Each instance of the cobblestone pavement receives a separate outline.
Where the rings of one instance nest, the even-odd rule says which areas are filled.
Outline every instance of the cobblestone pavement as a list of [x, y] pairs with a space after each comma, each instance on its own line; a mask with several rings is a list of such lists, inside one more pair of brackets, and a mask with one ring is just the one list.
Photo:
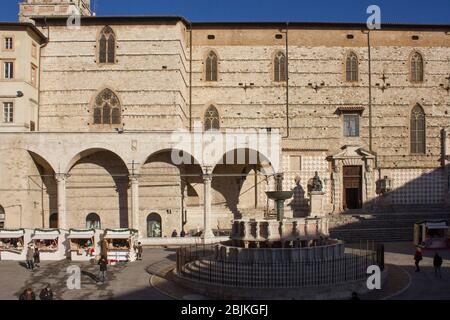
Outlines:
[[[109, 267], [107, 283], [97, 283], [98, 266], [90, 263], [76, 263], [68, 261], [50, 262], [41, 262], [41, 267], [34, 271], [26, 270], [24, 263], [9, 261], [0, 261], [0, 299], [17, 299], [20, 293], [28, 286], [32, 287], [37, 295], [47, 283], [51, 284], [57, 299], [137, 299], [146, 300], [177, 299], [205, 299], [205, 297], [175, 285], [171, 282], [158, 277], [163, 270], [169, 269], [175, 262], [174, 249], [145, 249], [142, 261]], [[435, 277], [432, 265], [432, 258], [435, 251], [424, 251], [424, 259], [421, 263], [422, 272], [414, 273], [414, 265], [413, 256], [415, 248], [411, 243], [386, 243], [385, 248], [385, 259], [389, 273], [389, 277], [382, 290], [362, 297], [362, 299], [450, 299], [450, 250], [438, 250], [444, 260], [442, 271], [442, 279]], [[79, 265], [82, 273], [80, 290], [68, 290], [66, 283], [69, 275], [66, 271], [69, 265]]]
[[[26, 269], [24, 263], [12, 261], [0, 261], [0, 299], [16, 299], [25, 288], [32, 287], [37, 296], [45, 284], [50, 284], [54, 292], [56, 299], [70, 300], [99, 299], [129, 299], [152, 300], [171, 299], [154, 288], [149, 283], [150, 275], [146, 272], [146, 268], [153, 263], [166, 259], [172, 260], [173, 250], [165, 249], [145, 249], [142, 261], [113, 266], [109, 266], [105, 283], [97, 282], [98, 271], [99, 267], [95, 264], [87, 262], [72, 262], [67, 260], [54, 262], [43, 261], [40, 267], [32, 271]], [[81, 290], [71, 290], [66, 286], [69, 275], [66, 268], [72, 265], [81, 266]]]

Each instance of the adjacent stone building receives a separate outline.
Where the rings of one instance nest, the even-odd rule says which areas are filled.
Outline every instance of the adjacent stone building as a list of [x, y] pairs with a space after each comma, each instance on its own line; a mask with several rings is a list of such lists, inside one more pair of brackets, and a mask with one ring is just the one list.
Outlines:
[[[387, 212], [417, 206], [444, 208], [449, 205], [450, 85], [450, 26], [383, 24], [381, 30], [368, 30], [362, 23], [192, 23], [181, 17], [110, 17], [90, 16], [89, 1], [70, 2], [70, 6], [77, 6], [82, 15], [79, 27], [68, 23], [69, 11], [61, 10], [64, 1], [33, 0], [21, 4], [21, 21], [34, 21], [37, 29], [25, 23], [2, 26], [9, 32], [14, 28], [28, 30], [33, 36], [24, 42], [38, 44], [38, 60], [33, 61], [39, 71], [36, 97], [26, 91], [22, 100], [35, 100], [37, 111], [33, 117], [25, 116], [28, 110], [16, 108], [13, 121], [19, 128], [12, 130], [10, 125], [1, 124], [0, 199], [6, 228], [23, 227], [131, 227], [139, 229], [141, 237], [170, 236], [173, 231], [195, 232], [206, 228], [206, 235], [211, 236], [213, 230], [228, 229], [233, 218], [271, 216], [274, 204], [266, 198], [265, 191], [274, 189], [272, 173], [283, 172], [285, 189], [295, 189], [294, 197], [286, 203], [287, 215], [295, 218], [309, 214], [308, 185], [316, 170], [323, 181], [327, 212], [337, 215], [354, 210]], [[249, 138], [230, 147], [214, 146], [208, 156], [192, 154], [190, 146], [185, 147], [197, 163], [174, 164], [173, 151], [179, 147], [173, 140], [173, 133], [183, 129], [191, 139], [203, 133], [225, 137], [227, 130], [257, 130], [259, 137], [270, 137], [272, 143], [269, 151]], [[247, 160], [237, 164], [219, 162], [223, 157], [244, 150]], [[256, 151], [258, 161], [250, 161], [252, 150]], [[245, 131], [234, 136], [246, 136]], [[27, 51], [28, 44], [19, 49]], [[8, 56], [2, 51], [2, 60]]]

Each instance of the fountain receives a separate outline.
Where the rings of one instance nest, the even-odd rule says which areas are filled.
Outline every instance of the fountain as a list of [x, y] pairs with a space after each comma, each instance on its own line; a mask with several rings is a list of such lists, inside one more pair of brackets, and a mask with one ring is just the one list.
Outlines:
[[274, 200], [276, 204], [277, 216], [277, 220], [281, 222], [284, 218], [284, 204], [285, 200], [290, 199], [293, 195], [293, 191], [282, 191], [282, 187], [283, 175], [279, 173], [275, 175], [276, 187], [276, 191], [267, 191], [266, 193], [269, 199]]

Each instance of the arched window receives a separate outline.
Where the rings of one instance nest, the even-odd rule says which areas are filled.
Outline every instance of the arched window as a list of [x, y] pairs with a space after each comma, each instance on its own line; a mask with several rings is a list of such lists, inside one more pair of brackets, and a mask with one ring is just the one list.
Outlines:
[[209, 106], [205, 113], [204, 118], [204, 131], [215, 130], [220, 130], [219, 114], [217, 109], [212, 105], [210, 106]]
[[206, 81], [217, 81], [218, 77], [218, 67], [217, 69], [218, 63], [218, 59], [216, 53], [212, 51], [210, 51], [206, 59], [205, 64], [205, 77]]
[[161, 216], [156, 213], [152, 213], [148, 215], [147, 220], [147, 237], [162, 237], [162, 233]]
[[352, 52], [347, 55], [346, 62], [346, 81], [355, 82], [353, 81], [358, 81], [358, 59], [355, 53], [353, 52]]
[[278, 82], [282, 82], [286, 81], [286, 58], [284, 53], [282, 52], [278, 52], [275, 57], [274, 60], [274, 81]]
[[121, 124], [121, 109], [120, 102], [117, 96], [109, 89], [105, 89], [95, 98], [95, 104], [93, 112], [93, 124]]
[[115, 58], [116, 40], [115, 35], [111, 27], [108, 26], [104, 27], [99, 36], [98, 44], [99, 52], [99, 63], [115, 63]]
[[58, 228], [58, 214], [56, 213], [52, 213], [49, 218], [49, 228], [54, 228], [54, 229]]
[[411, 67], [410, 73], [411, 71], [411, 81], [414, 82], [422, 82], [424, 77], [423, 72], [423, 59], [421, 54], [417, 52], [416, 52], [411, 56], [410, 69]]
[[412, 108], [411, 115], [410, 137], [411, 139], [411, 153], [420, 154], [425, 154], [426, 152], [425, 148], [426, 140], [426, 130], [425, 113], [422, 107], [417, 103], [413, 109]]
[[3, 229], [5, 225], [5, 211], [3, 207], [1, 205], [0, 208], [0, 229]]
[[86, 218], [86, 228], [89, 229], [101, 229], [101, 221], [99, 216], [95, 213], [89, 213]]

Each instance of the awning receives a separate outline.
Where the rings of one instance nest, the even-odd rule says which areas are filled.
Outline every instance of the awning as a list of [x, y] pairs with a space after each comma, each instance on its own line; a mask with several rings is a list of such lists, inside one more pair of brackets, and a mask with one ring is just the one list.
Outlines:
[[34, 240], [56, 240], [59, 236], [60, 235], [50, 234], [40, 234], [36, 235], [33, 235], [32, 238]]
[[93, 232], [92, 234], [84, 233], [79, 233], [77, 234], [70, 234], [68, 237], [68, 239], [90, 239], [94, 236]]
[[0, 239], [4, 239], [11, 238], [9, 239], [15, 238], [19, 238], [24, 236], [24, 233], [20, 232], [10, 232], [8, 233], [4, 232], [0, 232]]
[[447, 229], [449, 228], [446, 222], [441, 222], [439, 223], [426, 223], [426, 227], [429, 229]]
[[132, 236], [129, 234], [108, 234], [103, 238], [108, 239], [128, 239]]

